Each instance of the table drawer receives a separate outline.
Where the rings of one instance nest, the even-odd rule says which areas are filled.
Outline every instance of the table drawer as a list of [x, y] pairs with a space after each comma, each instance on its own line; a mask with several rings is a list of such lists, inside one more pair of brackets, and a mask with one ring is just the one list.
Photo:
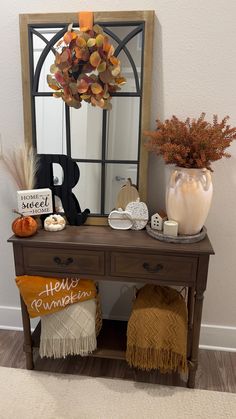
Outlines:
[[75, 250], [48, 248], [39, 248], [23, 247], [23, 253], [25, 270], [43, 272], [54, 272], [84, 274], [104, 275], [104, 252], [100, 251]]
[[111, 276], [132, 277], [142, 279], [156, 279], [169, 281], [192, 282], [195, 280], [195, 276], [197, 263], [197, 258], [192, 257], [170, 256], [150, 254], [132, 253], [113, 252], [111, 255]]

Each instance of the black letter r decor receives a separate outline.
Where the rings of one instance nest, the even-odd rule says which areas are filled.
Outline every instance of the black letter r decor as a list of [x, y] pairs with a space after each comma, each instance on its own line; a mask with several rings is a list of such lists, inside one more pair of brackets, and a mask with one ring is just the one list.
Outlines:
[[[36, 188], [50, 188], [52, 192], [54, 204], [54, 211], [55, 209], [55, 200], [54, 196], [57, 195], [61, 200], [65, 215], [70, 225], [82, 225], [86, 220], [90, 211], [89, 209], [85, 209], [82, 213], [79, 203], [72, 190], [79, 180], [80, 172], [78, 165], [69, 157], [65, 155], [43, 154], [39, 154], [40, 163], [37, 175], [37, 181]], [[61, 185], [54, 185], [53, 174], [53, 163], [57, 163], [62, 167], [64, 174], [64, 178]]]

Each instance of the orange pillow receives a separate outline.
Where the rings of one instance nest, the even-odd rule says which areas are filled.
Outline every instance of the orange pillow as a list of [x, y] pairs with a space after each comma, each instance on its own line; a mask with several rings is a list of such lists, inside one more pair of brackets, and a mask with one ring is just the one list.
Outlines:
[[96, 294], [96, 286], [94, 281], [88, 279], [68, 278], [63, 279], [59, 278], [52, 278], [37, 276], [31, 276], [25, 275], [16, 277], [16, 283], [19, 289], [21, 295], [27, 307], [28, 313], [31, 318], [44, 315], [62, 310], [67, 305], [90, 299], [95, 298]]

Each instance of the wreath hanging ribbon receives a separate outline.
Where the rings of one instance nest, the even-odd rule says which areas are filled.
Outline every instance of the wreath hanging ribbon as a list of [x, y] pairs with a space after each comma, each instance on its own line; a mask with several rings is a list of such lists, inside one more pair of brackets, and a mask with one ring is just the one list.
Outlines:
[[94, 19], [93, 12], [82, 12], [78, 13], [78, 19], [80, 30], [84, 32], [90, 30], [92, 30], [93, 26]]
[[73, 28], [72, 24], [68, 25], [68, 30], [57, 44], [54, 64], [50, 66], [50, 74], [46, 75], [48, 84], [55, 92], [53, 96], [58, 97], [63, 99], [67, 105], [76, 108], [80, 108], [82, 100], [94, 106], [97, 106], [103, 109], [111, 109], [111, 94], [120, 90], [120, 86], [126, 83], [126, 79], [121, 74], [121, 66], [120, 61], [114, 54], [114, 46], [110, 43], [110, 39], [99, 25], [93, 23], [93, 12], [81, 12], [79, 15], [79, 30]]

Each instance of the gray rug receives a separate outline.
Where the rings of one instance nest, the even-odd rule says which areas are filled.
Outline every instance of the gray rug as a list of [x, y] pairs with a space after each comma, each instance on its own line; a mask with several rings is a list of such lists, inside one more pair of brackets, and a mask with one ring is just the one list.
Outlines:
[[114, 379], [91, 378], [74, 375], [64, 375], [0, 367], [0, 419], [72, 419], [183, 419], [187, 418], [200, 419], [236, 419], [236, 394], [199, 390], [194, 390], [177, 387], [171, 387], [125, 381]]

